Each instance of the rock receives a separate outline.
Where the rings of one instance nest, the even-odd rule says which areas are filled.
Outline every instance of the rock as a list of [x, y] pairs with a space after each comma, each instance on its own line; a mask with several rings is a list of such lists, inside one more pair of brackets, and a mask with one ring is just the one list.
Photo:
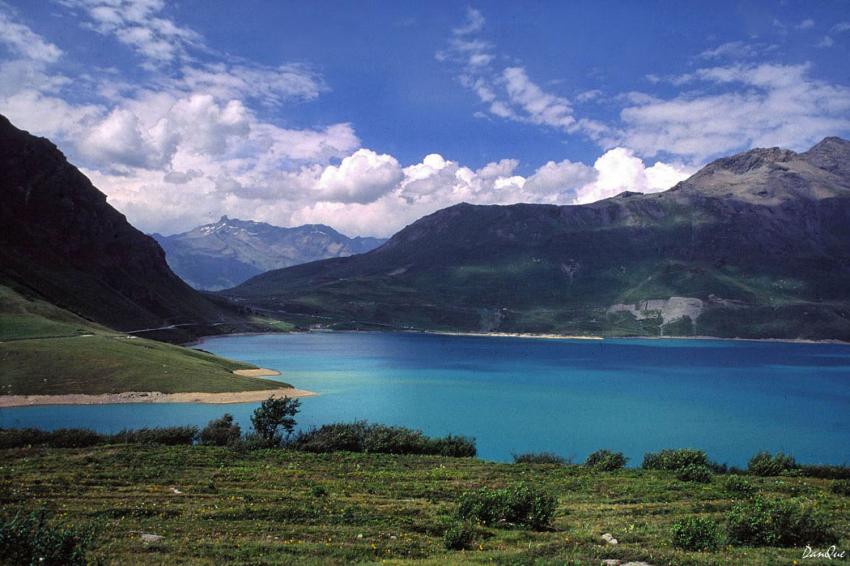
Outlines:
[[140, 537], [142, 541], [147, 543], [158, 542], [164, 539], [164, 536], [155, 534], [146, 533], [142, 533]]
[[357, 539], [361, 539], [363, 538], [363, 534], [362, 533], [357, 535]]
[[601, 566], [620, 566], [621, 564], [620, 560], [616, 559], [603, 559], [601, 563]]
[[606, 533], [601, 536], [601, 539], [606, 543], [612, 545], [617, 545], [619, 541], [615, 538], [610, 533]]

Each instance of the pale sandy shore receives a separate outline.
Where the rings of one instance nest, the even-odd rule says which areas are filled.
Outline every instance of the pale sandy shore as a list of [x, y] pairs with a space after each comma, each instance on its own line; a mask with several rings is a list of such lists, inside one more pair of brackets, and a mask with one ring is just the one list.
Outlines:
[[43, 405], [87, 405], [129, 403], [188, 403], [225, 404], [261, 401], [271, 397], [282, 397], [286, 396], [292, 398], [313, 396], [317, 393], [293, 388], [278, 388], [265, 390], [219, 393], [191, 392], [177, 393], [147, 392], [127, 392], [112, 394], [100, 394], [96, 395], [84, 394], [52, 395], [0, 395], [0, 408]]
[[537, 334], [527, 333], [511, 333], [493, 332], [489, 333], [479, 332], [456, 332], [441, 331], [437, 332], [425, 332], [431, 334], [454, 336], [491, 337], [523, 338], [536, 339], [569, 340], [603, 340], [604, 338], [600, 336], [584, 335]]
[[607, 339], [614, 340], [620, 339], [639, 340], [678, 340], [764, 342], [792, 343], [797, 344], [831, 344], [848, 345], [850, 342], [836, 339], [824, 339], [820, 340], [796, 338], [752, 338], [730, 337], [700, 336], [608, 336], [544, 334], [522, 333], [502, 333], [431, 331], [423, 331], [422, 333], [428, 334], [456, 336], [521, 338], [534, 339], [571, 340], [594, 340], [599, 341]]
[[272, 369], [262, 368], [258, 368], [256, 369], [244, 369], [234, 370], [233, 373], [240, 376], [251, 377], [261, 377], [280, 376], [281, 372]]

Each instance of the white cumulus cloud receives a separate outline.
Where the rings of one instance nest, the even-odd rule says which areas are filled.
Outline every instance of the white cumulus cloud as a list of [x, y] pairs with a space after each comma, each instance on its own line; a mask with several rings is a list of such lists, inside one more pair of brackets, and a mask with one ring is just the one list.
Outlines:
[[394, 187], [403, 177], [402, 169], [397, 160], [390, 155], [380, 154], [368, 149], [360, 149], [342, 160], [339, 166], [329, 166], [324, 169], [316, 184], [320, 200], [340, 202], [355, 202], [363, 204], [374, 201]]

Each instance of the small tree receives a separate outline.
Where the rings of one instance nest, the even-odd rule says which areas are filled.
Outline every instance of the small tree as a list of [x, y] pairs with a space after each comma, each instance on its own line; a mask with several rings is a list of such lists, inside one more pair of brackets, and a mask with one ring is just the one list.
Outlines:
[[254, 412], [251, 418], [252, 424], [257, 435], [269, 446], [280, 444], [281, 436], [277, 429], [282, 428], [285, 432], [288, 439], [297, 423], [293, 417], [299, 412], [300, 404], [299, 399], [268, 397]]

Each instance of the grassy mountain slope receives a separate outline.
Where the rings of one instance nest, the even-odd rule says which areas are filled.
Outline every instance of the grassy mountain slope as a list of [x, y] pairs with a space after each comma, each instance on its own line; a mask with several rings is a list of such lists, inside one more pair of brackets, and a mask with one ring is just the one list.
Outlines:
[[194, 392], [228, 392], [280, 388], [281, 383], [233, 375], [232, 370], [255, 367], [204, 353], [127, 334], [184, 341], [195, 336], [235, 330], [270, 328], [263, 320], [251, 320], [219, 298], [210, 299], [190, 288], [171, 272], [157, 243], [131, 226], [122, 215], [106, 203], [106, 198], [48, 141], [21, 131], [0, 115], [0, 281], [0, 394], [117, 393], [127, 391]]
[[655, 194], [625, 193], [610, 199], [582, 206], [527, 205], [495, 206], [458, 205], [432, 214], [403, 229], [379, 249], [360, 256], [327, 260], [262, 274], [225, 294], [266, 309], [349, 325], [375, 324], [426, 329], [583, 333], [622, 335], [702, 335], [795, 338], [850, 338], [850, 142], [829, 137], [804, 154], [777, 149], [758, 149], [714, 162], [667, 192]]
[[195, 288], [213, 290], [233, 287], [258, 274], [271, 270], [331, 257], [340, 257], [367, 252], [381, 245], [386, 240], [364, 237], [350, 238], [325, 225], [306, 225], [290, 228], [279, 227], [264, 223], [234, 219], [223, 216], [218, 222], [197, 227], [188, 232], [167, 236], [152, 234], [165, 251], [168, 263], [175, 273]]
[[67, 394], [81, 393], [94, 394], [131, 391], [188, 392], [228, 392], [273, 389], [284, 386], [279, 382], [238, 376], [231, 373], [236, 369], [250, 369], [256, 366], [222, 358], [200, 351], [119, 333], [85, 320], [71, 313], [38, 299], [29, 299], [4, 286], [0, 286], [0, 395]]
[[38, 138], [16, 128], [4, 117], [0, 116], [0, 219], [0, 284], [13, 287], [28, 296], [36, 296], [84, 318], [116, 329], [131, 330], [181, 324], [180, 331], [174, 333], [174, 338], [217, 332], [214, 323], [239, 323], [239, 315], [197, 293], [171, 272], [165, 261], [163, 252], [154, 240], [132, 227], [123, 216], [108, 204], [105, 196], [46, 139]]

